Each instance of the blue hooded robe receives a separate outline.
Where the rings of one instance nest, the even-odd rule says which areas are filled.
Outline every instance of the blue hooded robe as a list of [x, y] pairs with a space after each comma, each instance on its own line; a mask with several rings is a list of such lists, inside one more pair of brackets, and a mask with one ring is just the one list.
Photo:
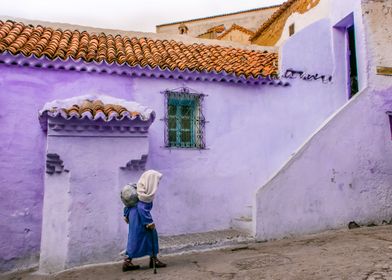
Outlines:
[[128, 241], [127, 243], [126, 254], [129, 258], [136, 258], [146, 256], [157, 256], [159, 251], [158, 240], [158, 235], [156, 229], [152, 230], [147, 230], [145, 226], [153, 222], [153, 220], [150, 212], [153, 206], [153, 202], [147, 203], [139, 201], [136, 206], [131, 208], [126, 206], [124, 209], [124, 216], [128, 218], [129, 222]]

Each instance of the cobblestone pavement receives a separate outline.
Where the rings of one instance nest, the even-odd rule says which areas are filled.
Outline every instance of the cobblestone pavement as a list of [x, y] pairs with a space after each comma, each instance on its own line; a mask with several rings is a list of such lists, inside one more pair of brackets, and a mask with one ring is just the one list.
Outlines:
[[320, 234], [263, 243], [254, 243], [242, 244], [235, 247], [200, 253], [162, 257], [162, 261], [169, 263], [167, 268], [158, 269], [158, 274], [154, 275], [152, 270], [147, 268], [148, 259], [139, 259], [134, 262], [143, 266], [140, 270], [123, 273], [121, 269], [121, 263], [92, 266], [66, 271], [56, 275], [48, 276], [36, 275], [32, 272], [27, 272], [0, 277], [1, 279], [14, 280], [32, 280], [67, 279], [93, 280], [100, 279], [117, 280], [182, 279], [276, 279], [288, 279], [309, 280], [322, 279], [385, 280], [392, 279], [392, 226], [380, 226], [346, 230], [332, 231]]

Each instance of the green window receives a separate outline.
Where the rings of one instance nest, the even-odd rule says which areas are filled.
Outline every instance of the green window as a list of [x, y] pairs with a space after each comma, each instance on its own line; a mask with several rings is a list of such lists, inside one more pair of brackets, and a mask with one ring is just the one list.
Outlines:
[[166, 94], [167, 102], [167, 114], [166, 118], [167, 124], [166, 140], [165, 143], [167, 147], [189, 148], [194, 148], [203, 149], [205, 145], [204, 144], [203, 130], [205, 121], [201, 113], [201, 103], [202, 95], [187, 94], [183, 92], [169, 92]]

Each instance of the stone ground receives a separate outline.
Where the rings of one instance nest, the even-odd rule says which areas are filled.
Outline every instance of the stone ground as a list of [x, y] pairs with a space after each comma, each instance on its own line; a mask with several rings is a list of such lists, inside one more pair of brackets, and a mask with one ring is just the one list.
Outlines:
[[250, 243], [237, 245], [226, 249], [180, 255], [165, 256], [161, 259], [169, 264], [167, 268], [158, 269], [158, 273], [154, 275], [152, 270], [147, 268], [148, 260], [144, 258], [135, 262], [143, 266], [141, 270], [122, 273], [121, 268], [121, 263], [116, 263], [83, 267], [78, 269], [69, 270], [56, 275], [48, 276], [37, 275], [30, 271], [0, 277], [0, 279], [15, 280], [25, 280], [74, 279], [87, 280], [106, 279], [110, 280], [165, 279], [257, 279], [296, 279], [300, 280], [331, 279], [347, 279], [392, 280], [392, 226], [381, 226], [377, 227], [368, 227], [350, 230], [331, 231], [319, 234], [262, 243]]

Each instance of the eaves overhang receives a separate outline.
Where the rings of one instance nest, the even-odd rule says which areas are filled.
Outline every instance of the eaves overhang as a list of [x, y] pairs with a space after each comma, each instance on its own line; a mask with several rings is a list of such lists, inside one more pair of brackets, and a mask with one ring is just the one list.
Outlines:
[[219, 72], [214, 70], [208, 71], [201, 71], [185, 69], [181, 70], [177, 68], [172, 70], [168, 68], [164, 69], [158, 66], [153, 68], [148, 65], [144, 66], [137, 65], [131, 66], [126, 63], [120, 64], [116, 62], [109, 63], [105, 61], [95, 62], [87, 62], [81, 59], [74, 60], [71, 56], [64, 60], [58, 57], [53, 59], [44, 56], [38, 57], [34, 55], [26, 56], [22, 54], [13, 54], [8, 51], [5, 51], [0, 54], [0, 65], [6, 65], [54, 70], [73, 71], [79, 72], [98, 73], [119, 75], [123, 76], [157, 78], [191, 81], [222, 82], [255, 86], [259, 85], [282, 86], [287, 86], [290, 84], [280, 80], [274, 76], [256, 76], [258, 77], [232, 74], [223, 70]]

